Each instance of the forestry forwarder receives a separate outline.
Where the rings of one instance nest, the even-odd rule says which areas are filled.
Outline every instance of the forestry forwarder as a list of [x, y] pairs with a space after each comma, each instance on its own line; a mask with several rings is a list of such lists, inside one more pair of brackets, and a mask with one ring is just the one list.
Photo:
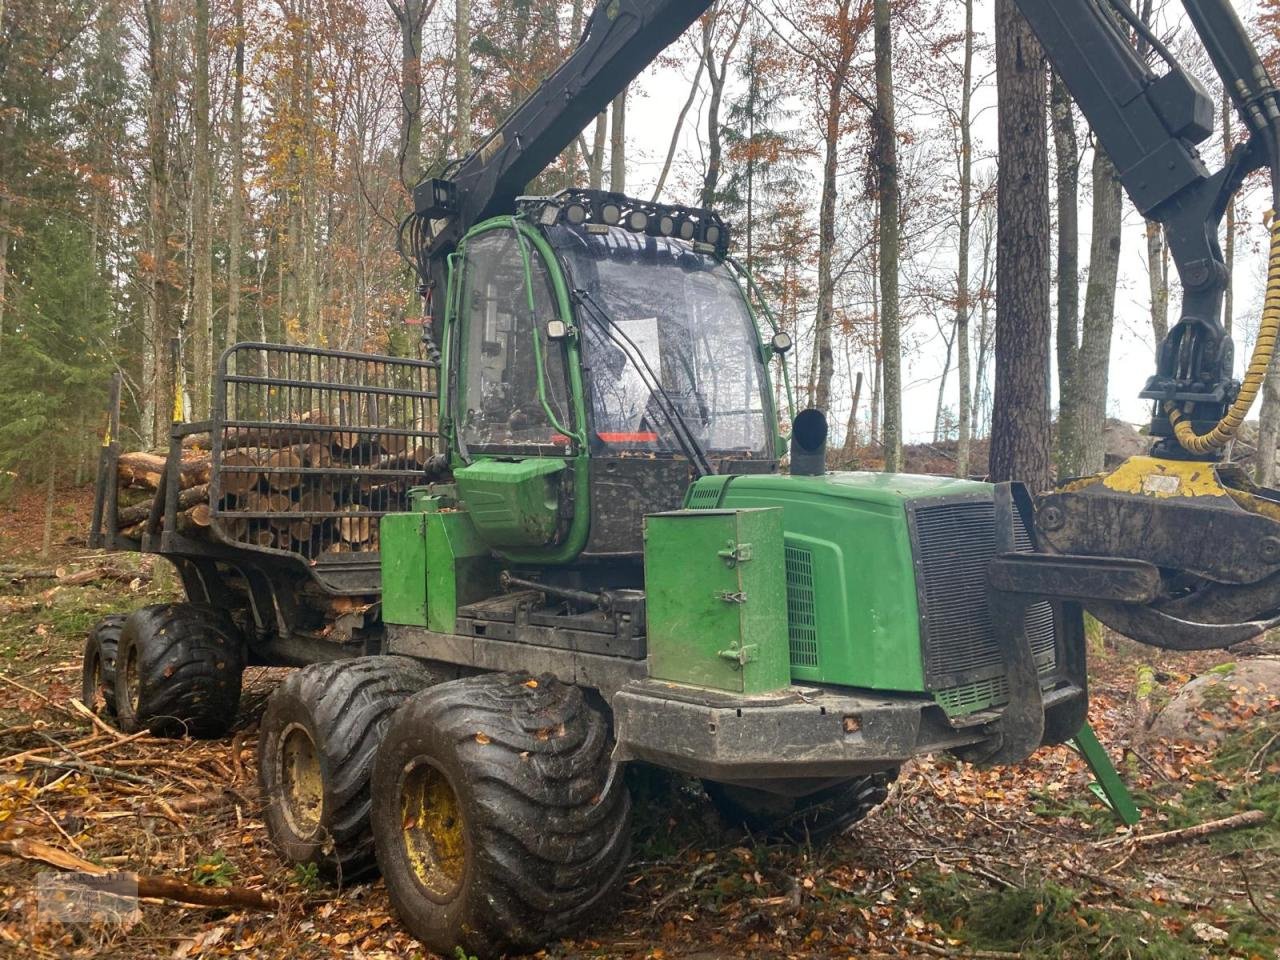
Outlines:
[[[622, 768], [639, 760], [702, 778], [721, 809], [756, 827], [783, 823], [811, 837], [842, 830], [883, 799], [899, 765], [922, 752], [947, 751], [972, 762], [1009, 764], [1077, 734], [1087, 715], [1083, 611], [1144, 642], [1178, 650], [1234, 644], [1280, 620], [1280, 498], [1217, 460], [1256, 395], [1280, 326], [1280, 230], [1275, 227], [1263, 327], [1243, 385], [1232, 380], [1232, 344], [1219, 321], [1226, 274], [1216, 236], [1225, 205], [1251, 170], [1280, 161], [1280, 104], [1227, 0], [1183, 0], [1251, 135], [1212, 176], [1194, 148], [1212, 132], [1213, 102], [1120, 0], [1021, 0], [1020, 5], [1145, 217], [1164, 223], [1184, 290], [1183, 309], [1143, 395], [1154, 402], [1154, 453], [1035, 498], [1019, 485], [825, 470], [823, 414], [808, 409], [794, 418], [787, 475], [769, 366], [791, 346], [785, 331], [759, 332], [747, 277], [728, 255], [729, 229], [714, 213], [590, 190], [522, 197], [531, 182], [645, 66], [708, 7], [708, 0], [610, 0], [599, 5], [572, 56], [471, 155], [419, 187], [403, 233], [422, 280], [440, 363], [438, 430], [445, 449], [429, 462], [420, 446], [436, 436], [434, 365], [254, 344], [227, 351], [211, 423], [175, 426], [169, 477], [141, 532], [140, 546], [176, 560], [192, 600], [105, 623], [88, 647], [89, 692], [105, 680], [124, 724], [216, 734], [231, 721], [242, 662], [319, 662], [293, 673], [272, 696], [260, 729], [260, 771], [271, 835], [285, 856], [347, 881], [378, 865], [404, 923], [431, 948], [492, 953], [540, 944], [594, 915], [627, 864], [630, 803]], [[200, 426], [213, 435], [212, 537], [201, 546], [179, 528], [181, 438]], [[1158, 77], [1136, 56], [1120, 23], [1142, 35], [1169, 69]]]

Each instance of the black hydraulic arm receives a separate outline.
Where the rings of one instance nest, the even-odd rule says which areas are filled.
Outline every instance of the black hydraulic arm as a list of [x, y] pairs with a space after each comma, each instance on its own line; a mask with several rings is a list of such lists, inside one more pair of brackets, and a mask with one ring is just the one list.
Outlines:
[[[1166, 454], [1181, 454], [1165, 406], [1176, 405], [1199, 433], [1215, 426], [1241, 387], [1233, 378], [1234, 348], [1222, 325], [1222, 303], [1228, 276], [1218, 241], [1218, 227], [1230, 199], [1250, 171], [1269, 164], [1274, 172], [1280, 157], [1280, 112], [1275, 89], [1229, 0], [1182, 0], [1189, 20], [1200, 37], [1250, 134], [1218, 172], [1210, 173], [1195, 147], [1213, 132], [1214, 102], [1195, 77], [1183, 69], [1123, 0], [1015, 0], [1114, 165], [1127, 192], [1143, 216], [1163, 224], [1184, 294], [1180, 318], [1159, 348], [1156, 371], [1141, 395], [1156, 402], [1151, 433], [1165, 439]], [[1130, 29], [1138, 33], [1168, 68], [1158, 75], [1140, 58], [1129, 38]]]
[[444, 177], [422, 180], [414, 189], [415, 212], [406, 223], [421, 280], [430, 290], [443, 291], [443, 260], [471, 226], [491, 216], [514, 211], [515, 199], [637, 75], [709, 8], [712, 0], [600, 0], [589, 18], [576, 50], [470, 154], [445, 170]]

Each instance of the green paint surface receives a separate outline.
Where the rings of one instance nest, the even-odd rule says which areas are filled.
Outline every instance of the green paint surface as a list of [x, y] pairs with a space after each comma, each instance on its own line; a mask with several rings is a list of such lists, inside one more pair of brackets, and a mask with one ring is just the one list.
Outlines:
[[423, 626], [427, 626], [427, 556], [425, 534], [425, 513], [386, 514], [381, 520], [379, 528], [383, 618], [385, 622]]
[[[724, 508], [782, 507], [786, 555], [792, 676], [796, 679], [892, 691], [925, 692], [915, 568], [906, 510], [907, 502], [990, 491], [987, 484], [946, 478], [876, 473], [829, 473], [821, 476], [753, 475], [734, 478], [717, 499]], [[686, 503], [697, 502], [698, 483], [691, 491]]]
[[479, 534], [468, 511], [457, 510], [426, 514], [427, 627], [435, 632], [456, 633], [457, 607], [498, 594], [498, 565], [491, 557], [491, 551]]
[[645, 568], [648, 657], [651, 676], [658, 679], [749, 694], [776, 690], [790, 684], [786, 610], [786, 584], [783, 570], [782, 511], [777, 509], [681, 511], [645, 517]]
[[559, 478], [566, 468], [566, 461], [556, 458], [531, 458], [517, 461], [481, 460], [455, 469], [454, 476], [460, 496], [465, 502], [477, 530], [486, 542], [497, 548], [522, 547], [544, 547], [553, 541], [557, 528], [559, 500]]

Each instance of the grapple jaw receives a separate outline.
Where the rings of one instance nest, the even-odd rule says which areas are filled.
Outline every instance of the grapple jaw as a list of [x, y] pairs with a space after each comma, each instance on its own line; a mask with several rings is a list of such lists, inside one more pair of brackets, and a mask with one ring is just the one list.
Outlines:
[[[1035, 500], [1035, 525], [1038, 551], [1061, 557], [1093, 558], [1102, 563], [1122, 561], [1149, 567], [1157, 578], [1149, 595], [1082, 598], [1085, 609], [1113, 629], [1140, 642], [1167, 649], [1190, 650], [1227, 647], [1252, 638], [1280, 624], [1280, 492], [1255, 486], [1238, 466], [1135, 455], [1112, 472], [1067, 482]], [[1064, 583], [1059, 587], [1069, 593], [1073, 585]]]

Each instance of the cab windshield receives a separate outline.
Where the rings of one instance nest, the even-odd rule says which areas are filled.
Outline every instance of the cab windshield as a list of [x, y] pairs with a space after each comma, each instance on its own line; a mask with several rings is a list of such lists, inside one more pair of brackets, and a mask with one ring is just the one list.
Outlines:
[[639, 234], [615, 226], [591, 235], [579, 228], [556, 226], [549, 231], [550, 241], [565, 260], [571, 286], [581, 291], [588, 304], [578, 310], [594, 446], [650, 452], [680, 452], [679, 431], [685, 431], [705, 454], [721, 457], [757, 457], [771, 455], [758, 336], [739, 288], [725, 265], [678, 240]]

